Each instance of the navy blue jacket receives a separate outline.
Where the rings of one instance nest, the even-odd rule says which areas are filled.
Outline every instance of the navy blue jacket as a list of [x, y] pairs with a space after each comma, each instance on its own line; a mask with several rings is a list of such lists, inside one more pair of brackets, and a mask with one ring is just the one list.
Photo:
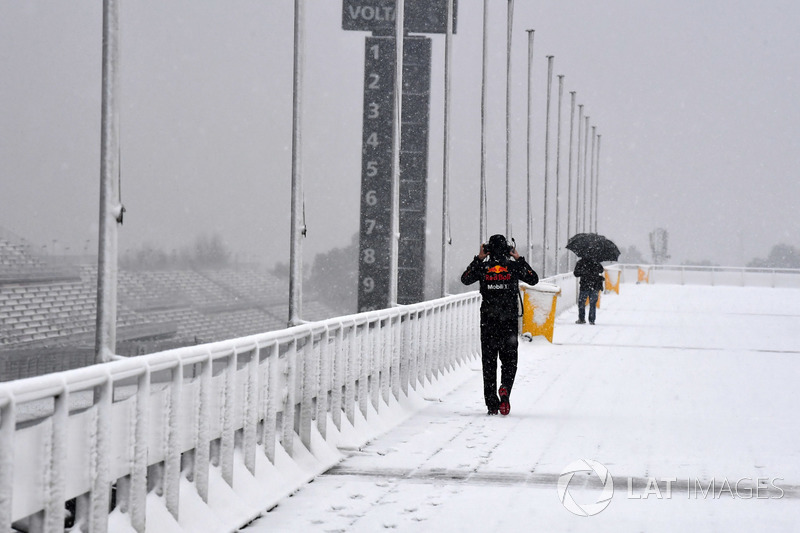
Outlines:
[[521, 255], [517, 260], [510, 257], [503, 257], [499, 259], [490, 256], [482, 261], [476, 255], [461, 277], [461, 282], [466, 285], [480, 281], [480, 292], [482, 296], [481, 313], [482, 317], [516, 319], [518, 315], [519, 280], [531, 285], [538, 283], [539, 277]]
[[598, 292], [604, 289], [604, 268], [599, 262], [589, 259], [581, 258], [577, 263], [573, 272], [576, 277], [580, 278], [580, 290], [585, 291], [594, 291]]

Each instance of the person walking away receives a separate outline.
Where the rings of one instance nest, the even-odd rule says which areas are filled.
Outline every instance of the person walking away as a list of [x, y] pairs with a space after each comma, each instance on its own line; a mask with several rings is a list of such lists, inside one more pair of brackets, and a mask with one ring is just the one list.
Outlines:
[[[507, 241], [503, 235], [492, 235], [487, 244], [481, 244], [479, 253], [468, 266], [460, 278], [465, 286], [479, 281], [482, 300], [480, 311], [482, 367], [485, 402], [490, 415], [510, 413], [510, 396], [518, 364], [518, 322], [519, 280], [534, 286], [539, 280], [538, 275]], [[499, 357], [501, 365], [500, 389], [497, 389], [497, 363]]]
[[585, 324], [585, 308], [587, 297], [589, 300], [589, 313], [588, 318], [591, 325], [595, 325], [597, 301], [598, 303], [599, 292], [603, 290], [604, 284], [604, 268], [599, 262], [588, 258], [581, 258], [576, 264], [574, 271], [574, 276], [580, 279], [579, 285], [578, 306], [578, 317], [577, 324]]

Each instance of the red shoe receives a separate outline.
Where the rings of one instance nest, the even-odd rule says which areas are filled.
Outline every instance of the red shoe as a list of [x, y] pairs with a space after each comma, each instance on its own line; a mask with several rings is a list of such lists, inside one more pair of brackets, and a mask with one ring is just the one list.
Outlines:
[[510, 410], [510, 406], [509, 395], [508, 390], [504, 387], [500, 387], [498, 394], [500, 399], [499, 410], [500, 414], [505, 416], [509, 414]]

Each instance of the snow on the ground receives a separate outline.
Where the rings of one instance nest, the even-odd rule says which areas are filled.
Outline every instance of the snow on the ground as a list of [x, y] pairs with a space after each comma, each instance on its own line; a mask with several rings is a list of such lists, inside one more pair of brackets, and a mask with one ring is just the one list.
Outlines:
[[[539, 338], [520, 345], [520, 363], [508, 417], [485, 415], [478, 360], [463, 371], [473, 373], [463, 385], [427, 405], [422, 411], [360, 449], [343, 452], [347, 458], [243, 529], [249, 533], [273, 531], [504, 531], [794, 531], [800, 522], [800, 429], [795, 411], [800, 399], [796, 376], [800, 375], [800, 289], [622, 285], [620, 295], [603, 295], [595, 326], [574, 324], [575, 308], [558, 316], [553, 345]], [[560, 503], [557, 482], [564, 468], [581, 458], [598, 461], [613, 475], [614, 495], [607, 508], [594, 516], [575, 516]], [[580, 505], [595, 503], [601, 494], [597, 474], [583, 472], [570, 481], [569, 495]]]

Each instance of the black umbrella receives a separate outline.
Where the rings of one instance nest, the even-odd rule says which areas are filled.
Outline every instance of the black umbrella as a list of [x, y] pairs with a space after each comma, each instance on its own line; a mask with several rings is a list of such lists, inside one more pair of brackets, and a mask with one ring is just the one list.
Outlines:
[[615, 261], [619, 258], [620, 252], [616, 244], [602, 235], [594, 233], [579, 233], [569, 239], [566, 248], [580, 257], [594, 260], [599, 262], [608, 261]]

